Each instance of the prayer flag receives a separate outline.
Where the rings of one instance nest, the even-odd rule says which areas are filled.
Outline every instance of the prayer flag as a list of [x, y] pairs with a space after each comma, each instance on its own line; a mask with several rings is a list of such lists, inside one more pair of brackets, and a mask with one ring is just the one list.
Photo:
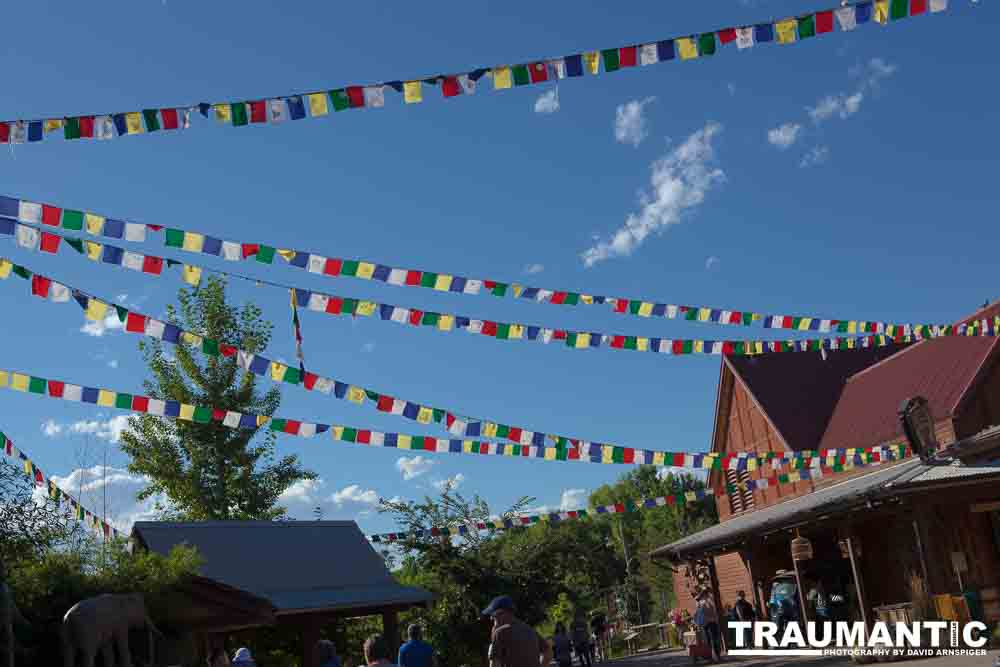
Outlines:
[[323, 93], [314, 93], [306, 96], [308, 100], [310, 115], [314, 117], [326, 115], [330, 112], [329, 111], [327, 100], [327, 95]]
[[511, 69], [509, 66], [502, 66], [498, 67], [494, 67], [492, 71], [494, 83], [494, 89], [510, 89], [513, 85], [513, 81]]
[[404, 90], [404, 100], [406, 104], [414, 103], [418, 103], [422, 101], [421, 81], [408, 81], [403, 84]]
[[682, 60], [697, 58], [698, 54], [697, 46], [692, 38], [680, 38], [676, 40], [678, 51]]
[[777, 40], [779, 44], [788, 44], [796, 41], [796, 19], [786, 19], [775, 24], [775, 28], [777, 33]]

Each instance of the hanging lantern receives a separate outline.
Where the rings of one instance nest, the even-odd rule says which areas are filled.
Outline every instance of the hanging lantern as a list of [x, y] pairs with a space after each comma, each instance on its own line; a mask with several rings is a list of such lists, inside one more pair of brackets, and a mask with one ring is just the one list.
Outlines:
[[813, 550], [811, 542], [806, 538], [800, 536], [795, 538], [791, 542], [791, 553], [793, 561], [802, 561], [811, 560], [813, 557]]

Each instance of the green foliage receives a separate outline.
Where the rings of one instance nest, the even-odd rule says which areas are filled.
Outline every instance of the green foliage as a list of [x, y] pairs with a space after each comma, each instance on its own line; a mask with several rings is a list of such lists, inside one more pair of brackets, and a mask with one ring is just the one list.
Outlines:
[[[298, 480], [315, 478], [315, 474], [302, 468], [296, 456], [275, 457], [275, 435], [267, 429], [254, 443], [260, 429], [233, 430], [216, 423], [203, 424], [141, 415], [129, 419], [129, 429], [123, 432], [121, 448], [130, 456], [129, 471], [147, 476], [151, 482], [139, 495], [140, 500], [165, 494], [169, 507], [159, 507], [162, 514], [181, 520], [271, 520], [285, 515], [285, 509], [276, 505], [280, 494]], [[280, 402], [280, 390], [275, 387], [265, 393], [258, 392], [254, 375], [239, 368], [236, 356], [222, 357], [203, 354], [201, 348], [184, 341], [174, 348], [175, 358], [168, 357], [160, 340], [139, 343], [153, 378], [144, 384], [149, 397], [260, 415], [274, 415]], [[249, 303], [240, 308], [227, 304], [224, 280], [212, 277], [199, 289], [182, 288], [178, 295], [179, 307], [168, 306], [166, 318], [216, 341], [255, 353], [264, 350], [271, 339], [272, 325], [263, 319], [260, 307]]]
[[83, 532], [81, 526], [69, 516], [68, 510], [47, 499], [43, 502], [36, 502], [32, 496], [36, 486], [20, 469], [3, 460], [0, 464], [0, 562], [12, 567], [21, 561], [40, 556], [48, 551], [71, 542]]

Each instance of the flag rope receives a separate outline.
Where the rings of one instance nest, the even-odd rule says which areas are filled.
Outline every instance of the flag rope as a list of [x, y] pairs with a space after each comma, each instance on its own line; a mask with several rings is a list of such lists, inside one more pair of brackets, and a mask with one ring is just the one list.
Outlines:
[[947, 10], [948, 0], [864, 0], [850, 4], [840, 3], [832, 8], [776, 20], [685, 35], [654, 41], [576, 53], [560, 57], [527, 61], [511, 65], [500, 65], [406, 80], [392, 80], [364, 85], [349, 85], [340, 88], [237, 101], [175, 105], [167, 107], [148, 107], [134, 111], [1, 121], [0, 126], [0, 143], [32, 143], [42, 141], [45, 136], [60, 135], [66, 140], [103, 139], [190, 128], [192, 115], [199, 113], [207, 119], [211, 114], [219, 123], [235, 126], [266, 124], [326, 116], [333, 112], [362, 108], [380, 108], [385, 106], [387, 89], [400, 93], [406, 104], [423, 102], [423, 86], [440, 87], [442, 96], [448, 98], [474, 94], [484, 76], [491, 79], [495, 91], [612, 72], [679, 59], [683, 61], [714, 56], [720, 45], [734, 44], [740, 50], [766, 43], [789, 44], [834, 32], [835, 19], [840, 32], [849, 32], [866, 23], [889, 24], [904, 18]]

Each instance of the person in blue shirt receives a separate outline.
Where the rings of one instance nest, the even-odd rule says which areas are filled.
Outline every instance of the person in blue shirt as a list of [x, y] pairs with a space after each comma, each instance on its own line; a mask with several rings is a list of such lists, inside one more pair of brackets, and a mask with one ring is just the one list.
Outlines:
[[401, 667], [434, 667], [434, 651], [430, 644], [422, 641], [422, 629], [420, 625], [413, 624], [408, 627], [407, 633], [408, 639], [399, 649], [397, 664]]

